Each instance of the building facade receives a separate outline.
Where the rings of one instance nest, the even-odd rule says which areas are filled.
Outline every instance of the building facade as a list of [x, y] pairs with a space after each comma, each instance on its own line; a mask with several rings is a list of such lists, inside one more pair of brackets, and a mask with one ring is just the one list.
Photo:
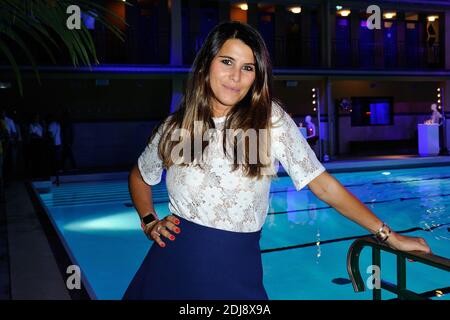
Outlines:
[[[92, 70], [81, 68], [71, 73], [66, 66], [50, 67], [43, 71], [44, 87], [39, 87], [30, 80], [24, 98], [19, 99], [13, 94], [0, 93], [23, 109], [32, 103], [44, 111], [63, 105], [70, 110], [83, 132], [95, 132], [94, 123], [124, 128], [133, 124], [160, 120], [178, 107], [193, 58], [211, 29], [219, 22], [233, 20], [249, 23], [260, 31], [270, 52], [275, 74], [275, 93], [285, 105], [286, 110], [299, 122], [307, 115], [312, 115], [317, 125], [320, 119], [321, 148], [316, 150], [321, 157], [326, 154], [330, 156], [393, 153], [414, 153], [417, 149], [417, 124], [425, 121], [431, 113], [430, 105], [438, 102], [441, 112], [449, 111], [450, 82], [450, 1], [438, 0], [408, 1], [378, 0], [374, 9], [372, 1], [332, 0], [277, 1], [266, 2], [254, 1], [149, 0], [132, 0], [130, 7], [119, 1], [102, 1], [114, 12], [125, 20], [127, 24], [119, 24], [126, 35], [125, 43], [116, 40], [111, 33], [92, 22], [91, 29], [101, 64]], [[54, 94], [55, 104], [44, 104], [47, 94]], [[145, 138], [137, 144], [135, 153], [141, 149]], [[317, 92], [316, 100], [312, 96], [314, 88]]]

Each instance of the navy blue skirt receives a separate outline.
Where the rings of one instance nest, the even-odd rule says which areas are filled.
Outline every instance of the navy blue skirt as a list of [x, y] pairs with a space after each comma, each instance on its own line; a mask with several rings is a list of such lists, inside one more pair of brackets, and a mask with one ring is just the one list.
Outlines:
[[176, 216], [180, 221], [179, 226], [182, 232], [173, 235], [177, 238], [173, 241], [163, 237], [166, 247], [162, 248], [155, 242], [151, 247], [144, 260], [123, 296], [124, 300], [269, 300], [263, 285], [263, 272], [259, 242], [262, 231], [246, 233], [226, 231], [201, 225]]

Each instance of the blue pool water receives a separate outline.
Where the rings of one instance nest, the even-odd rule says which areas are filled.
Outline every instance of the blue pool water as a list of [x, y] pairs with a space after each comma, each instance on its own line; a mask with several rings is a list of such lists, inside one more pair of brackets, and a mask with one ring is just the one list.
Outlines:
[[[338, 239], [369, 234], [366, 230], [341, 215], [335, 210], [316, 198], [308, 189], [296, 191], [289, 177], [281, 177], [272, 183], [269, 215], [263, 228], [261, 242], [264, 272], [264, 283], [270, 299], [371, 299], [372, 291], [355, 293], [351, 284], [347, 281], [346, 258], [349, 247], [354, 240]], [[152, 243], [142, 233], [138, 216], [131, 204], [126, 178], [115, 180], [64, 183], [59, 187], [52, 187], [51, 192], [41, 193], [40, 197], [72, 260], [79, 265], [91, 296], [98, 299], [120, 299]], [[418, 228], [407, 235], [425, 237], [435, 254], [450, 258], [450, 229], [450, 166], [414, 169], [404, 169], [332, 174], [344, 185], [396, 231]], [[407, 262], [407, 287], [412, 291], [421, 292], [450, 286], [450, 273], [416, 263]], [[168, 215], [168, 199], [164, 181], [152, 189], [155, 208], [161, 217]], [[396, 284], [395, 256], [382, 252], [382, 279]], [[369, 249], [363, 249], [360, 267], [363, 279], [372, 254]], [[383, 299], [394, 298], [392, 294], [383, 291]], [[434, 299], [449, 299], [448, 294]], [[323, 244], [328, 240], [339, 240]], [[424, 231], [440, 225], [431, 231]]]

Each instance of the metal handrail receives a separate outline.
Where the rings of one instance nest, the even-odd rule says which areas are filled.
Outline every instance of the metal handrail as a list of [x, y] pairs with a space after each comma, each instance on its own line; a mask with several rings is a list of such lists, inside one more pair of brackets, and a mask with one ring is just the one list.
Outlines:
[[[380, 252], [383, 251], [396, 255], [397, 259], [397, 283], [396, 285], [380, 280], [381, 284], [380, 288], [373, 288], [373, 300], [381, 300], [381, 289], [387, 290], [397, 295], [399, 299], [426, 299], [424, 293], [418, 294], [406, 289], [406, 259], [412, 260], [437, 268], [450, 272], [450, 259], [436, 255], [424, 253], [416, 251], [399, 251], [389, 247], [387, 244], [381, 243], [372, 237], [363, 237], [353, 242], [349, 249], [347, 257], [347, 270], [355, 292], [360, 292], [365, 291], [365, 287], [359, 267], [359, 260], [361, 251], [365, 247], [372, 247], [372, 265], [376, 265], [381, 269], [381, 263]], [[444, 289], [448, 291], [449, 288]]]

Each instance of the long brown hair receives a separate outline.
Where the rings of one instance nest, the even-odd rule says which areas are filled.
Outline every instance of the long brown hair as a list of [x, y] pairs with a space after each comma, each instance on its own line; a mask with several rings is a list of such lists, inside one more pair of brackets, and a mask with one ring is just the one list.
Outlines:
[[[167, 118], [162, 131], [158, 152], [165, 168], [169, 168], [174, 162], [171, 156], [173, 148], [180, 143], [191, 143], [191, 154], [182, 154], [183, 161], [182, 165], [192, 164], [201, 166], [201, 161], [198, 161], [209, 142], [202, 139], [207, 130], [215, 128], [211, 106], [213, 94], [210, 86], [209, 71], [212, 61], [223, 45], [229, 39], [239, 39], [252, 49], [255, 60], [255, 80], [247, 95], [228, 112], [225, 120], [223, 134], [223, 149], [228, 158], [232, 160], [234, 172], [241, 164], [245, 176], [261, 178], [265, 169], [270, 168], [270, 132], [273, 82], [272, 71], [269, 53], [261, 36], [256, 30], [247, 24], [236, 22], [226, 22], [218, 25], [210, 32], [195, 59], [190, 72], [185, 92], [179, 109]], [[243, 133], [250, 129], [255, 129], [257, 133], [262, 129], [266, 129], [267, 135], [258, 135], [257, 143], [258, 157], [257, 162], [249, 161], [249, 141], [238, 134], [232, 137], [233, 141], [228, 141], [227, 129], [241, 129]], [[202, 145], [200, 152], [195, 153], [193, 144], [196, 137], [201, 139]], [[238, 144], [244, 149], [244, 156], [237, 164], [236, 157]], [[170, 138], [175, 129], [181, 129], [180, 141], [174, 141]], [[197, 120], [202, 124], [201, 129], [194, 130], [194, 124]], [[230, 142], [234, 149], [230, 155], [229, 148]]]

